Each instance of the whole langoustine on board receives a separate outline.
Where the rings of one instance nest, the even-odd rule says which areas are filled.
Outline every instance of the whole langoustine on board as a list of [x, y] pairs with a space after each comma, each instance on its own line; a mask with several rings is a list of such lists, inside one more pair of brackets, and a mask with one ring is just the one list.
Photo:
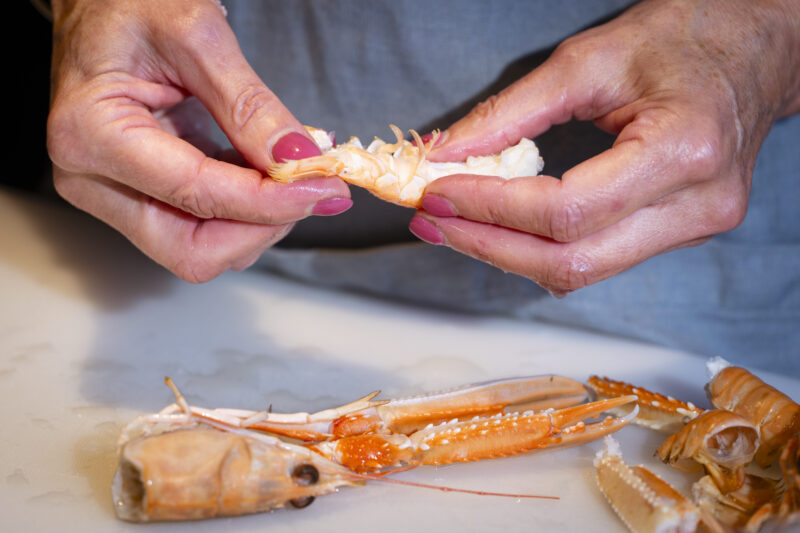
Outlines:
[[[626, 426], [637, 412], [625, 417], [608, 416], [588, 422], [612, 408], [635, 401], [633, 396], [584, 403], [589, 393], [580, 382], [560, 376], [549, 375], [496, 380], [413, 397], [379, 401], [374, 393], [346, 405], [314, 413], [279, 413], [233, 409], [208, 409], [190, 405], [168, 377], [177, 401], [158, 413], [139, 416], [124, 428], [119, 440], [119, 466], [111, 489], [118, 517], [129, 521], [188, 520], [261, 512], [285, 506], [305, 507], [318, 496], [384, 476], [398, 469], [480, 460], [517, 454], [534, 450], [575, 445], [601, 438]], [[512, 411], [521, 405], [526, 411]]]

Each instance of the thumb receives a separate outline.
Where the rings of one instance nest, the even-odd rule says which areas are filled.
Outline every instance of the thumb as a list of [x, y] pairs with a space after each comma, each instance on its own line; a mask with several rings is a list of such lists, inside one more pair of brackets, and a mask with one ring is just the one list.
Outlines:
[[557, 51], [538, 68], [476, 106], [470, 112], [447, 129], [428, 157], [434, 161], [463, 161], [469, 156], [474, 156], [495, 154], [525, 138], [535, 138], [553, 125], [566, 122], [585, 113], [584, 109], [596, 107], [592, 104], [593, 92], [587, 81], [591, 77], [579, 72], [573, 75], [574, 69]]

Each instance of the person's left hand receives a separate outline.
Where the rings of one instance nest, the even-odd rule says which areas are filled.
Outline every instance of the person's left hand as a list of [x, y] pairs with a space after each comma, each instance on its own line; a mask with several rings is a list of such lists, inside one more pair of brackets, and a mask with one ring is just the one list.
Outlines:
[[541, 67], [482, 104], [448, 130], [430, 157], [436, 160], [463, 160], [466, 156], [495, 153], [525, 137], [533, 137], [572, 118], [594, 121], [600, 128], [618, 135], [611, 149], [572, 168], [559, 179], [546, 176], [505, 181], [499, 178], [465, 175], [442, 178], [427, 187], [421, 210], [411, 222], [411, 231], [427, 242], [445, 245], [509, 271], [529, 277], [557, 295], [606, 279], [660, 253], [705, 242], [710, 236], [735, 228], [745, 217], [757, 151], [775, 119], [798, 110], [797, 54], [800, 14], [795, 3], [767, 6], [742, 0], [654, 1], [640, 3], [616, 19], [565, 41]]

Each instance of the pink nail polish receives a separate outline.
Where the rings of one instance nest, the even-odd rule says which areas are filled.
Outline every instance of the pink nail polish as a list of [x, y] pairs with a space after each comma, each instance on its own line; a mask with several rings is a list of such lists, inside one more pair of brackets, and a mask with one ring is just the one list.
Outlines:
[[279, 139], [272, 148], [272, 156], [274, 161], [281, 162], [288, 160], [296, 160], [314, 156], [321, 155], [320, 149], [313, 141], [301, 134], [296, 132], [290, 132]]
[[329, 216], [341, 213], [349, 209], [354, 204], [350, 198], [342, 197], [335, 197], [322, 200], [315, 204], [312, 210], [312, 215], [323, 216]]
[[[433, 138], [434, 134], [435, 133], [431, 132], [421, 136], [420, 138], [424, 144], [428, 144]], [[433, 147], [437, 147], [443, 143], [446, 137], [446, 132], [441, 132], [436, 142]]]
[[428, 144], [426, 143], [430, 142], [433, 137], [433, 133], [428, 133], [426, 134], [421, 136], [421, 141], [422, 139], [423, 144]]
[[452, 217], [457, 216], [457, 211], [450, 201], [442, 197], [434, 195], [426, 195], [422, 201], [422, 209], [427, 212], [435, 216], [444, 217]]
[[419, 216], [415, 216], [410, 223], [409, 228], [412, 233], [422, 240], [431, 244], [437, 245], [441, 245], [445, 243], [444, 237], [440, 230], [431, 222]]

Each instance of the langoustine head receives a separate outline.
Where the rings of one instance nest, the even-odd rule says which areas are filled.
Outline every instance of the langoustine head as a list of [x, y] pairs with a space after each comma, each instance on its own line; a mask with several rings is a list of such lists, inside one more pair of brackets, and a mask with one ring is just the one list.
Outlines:
[[190, 520], [259, 512], [282, 507], [288, 503], [296, 507], [303, 507], [311, 503], [315, 497], [335, 491], [339, 486], [359, 484], [346, 469], [325, 459], [308, 449], [255, 433], [240, 434], [199, 425], [134, 439], [126, 443], [120, 451], [119, 467], [112, 486], [113, 505], [119, 518], [136, 522], [167, 520]]

